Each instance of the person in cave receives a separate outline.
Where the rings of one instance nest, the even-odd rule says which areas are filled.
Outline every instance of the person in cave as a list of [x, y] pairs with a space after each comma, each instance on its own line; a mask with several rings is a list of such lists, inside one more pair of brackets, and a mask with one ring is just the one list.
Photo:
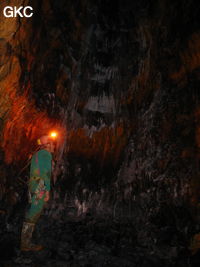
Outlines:
[[44, 248], [40, 245], [36, 245], [31, 242], [33, 232], [35, 228], [35, 225], [39, 218], [42, 212], [46, 202], [49, 200], [50, 184], [52, 168], [52, 154], [54, 151], [55, 145], [53, 141], [49, 136], [45, 135], [38, 139], [40, 147], [39, 151], [38, 151], [32, 156], [30, 170], [30, 178], [28, 182], [29, 196], [30, 207], [26, 213], [22, 228], [21, 237], [21, 247], [20, 247], [22, 251], [38, 251]]

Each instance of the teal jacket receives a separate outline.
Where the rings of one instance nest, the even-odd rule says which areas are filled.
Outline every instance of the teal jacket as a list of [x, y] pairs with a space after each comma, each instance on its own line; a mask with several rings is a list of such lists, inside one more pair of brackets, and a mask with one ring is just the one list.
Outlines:
[[[30, 181], [34, 178], [41, 178], [44, 182], [45, 189], [46, 191], [50, 191], [51, 172], [52, 168], [52, 157], [51, 153], [44, 149], [43, 149], [41, 150], [40, 150], [34, 154], [31, 160], [30, 175]], [[34, 190], [35, 189], [31, 190], [34, 191]], [[35, 187], [34, 185], [33, 187]]]

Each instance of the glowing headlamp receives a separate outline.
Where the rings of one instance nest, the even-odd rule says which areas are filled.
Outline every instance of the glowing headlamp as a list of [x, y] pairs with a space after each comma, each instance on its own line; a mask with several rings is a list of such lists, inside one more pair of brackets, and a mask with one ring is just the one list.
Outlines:
[[56, 139], [58, 134], [56, 133], [58, 132], [51, 132], [50, 135], [51, 138]]

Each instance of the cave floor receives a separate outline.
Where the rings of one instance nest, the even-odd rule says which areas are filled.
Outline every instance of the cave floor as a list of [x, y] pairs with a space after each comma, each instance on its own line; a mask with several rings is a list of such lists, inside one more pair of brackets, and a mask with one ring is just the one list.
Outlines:
[[25, 266], [37, 267], [44, 266], [69, 266], [73, 267], [78, 266], [93, 267], [113, 267], [117, 266], [126, 267], [132, 267], [136, 266], [141, 267], [173, 266], [180, 267], [199, 266], [200, 260], [200, 253], [197, 253], [195, 256], [191, 257], [186, 249], [179, 250], [178, 253], [176, 247], [170, 247], [162, 243], [162, 249], [154, 248], [148, 245], [142, 246], [131, 219], [125, 219], [121, 222], [108, 217], [98, 218], [89, 214], [83, 217], [59, 218], [55, 218], [44, 215], [40, 218], [33, 236], [35, 243], [39, 241], [46, 248], [40, 252], [20, 252], [19, 248], [20, 232], [22, 221], [19, 216], [16, 220], [7, 222], [1, 213], [0, 258], [0, 267]]

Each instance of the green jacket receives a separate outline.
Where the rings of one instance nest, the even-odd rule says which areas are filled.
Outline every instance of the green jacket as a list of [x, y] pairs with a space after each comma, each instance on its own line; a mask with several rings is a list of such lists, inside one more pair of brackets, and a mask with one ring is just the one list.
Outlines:
[[[44, 182], [44, 186], [46, 191], [50, 191], [51, 170], [52, 168], [52, 157], [51, 153], [44, 149], [43, 149], [41, 150], [40, 150], [34, 154], [31, 160], [30, 175], [30, 181], [29, 185], [31, 186], [31, 190], [32, 192], [35, 191], [38, 184], [38, 178], [42, 179]], [[30, 182], [33, 181], [35, 182]]]

